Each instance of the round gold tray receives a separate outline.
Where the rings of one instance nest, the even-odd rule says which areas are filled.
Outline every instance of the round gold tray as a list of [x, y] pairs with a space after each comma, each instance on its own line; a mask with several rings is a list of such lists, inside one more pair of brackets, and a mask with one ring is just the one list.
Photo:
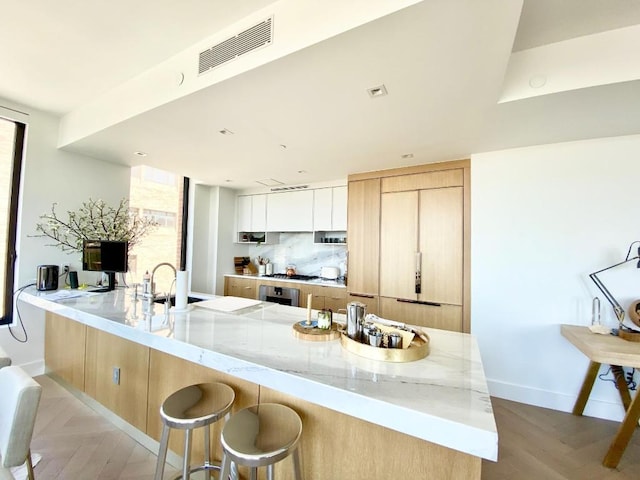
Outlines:
[[306, 328], [298, 322], [293, 325], [293, 333], [296, 338], [309, 341], [327, 341], [336, 340], [340, 335], [337, 324], [333, 324], [331, 329]]
[[357, 355], [371, 359], [389, 362], [409, 362], [418, 360], [427, 357], [430, 351], [430, 339], [426, 333], [420, 332], [422, 336], [415, 336], [409, 347], [405, 349], [385, 348], [371, 346], [363, 343], [358, 342], [348, 337], [344, 331], [341, 331], [340, 339], [342, 347], [351, 352]]

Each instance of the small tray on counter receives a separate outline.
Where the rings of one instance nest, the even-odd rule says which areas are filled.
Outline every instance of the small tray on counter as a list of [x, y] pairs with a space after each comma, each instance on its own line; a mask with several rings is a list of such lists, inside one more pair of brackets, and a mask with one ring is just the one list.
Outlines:
[[389, 348], [377, 347], [358, 342], [348, 337], [345, 331], [341, 329], [340, 334], [341, 346], [350, 352], [360, 356], [375, 360], [398, 363], [415, 361], [424, 358], [430, 354], [430, 337], [424, 332], [420, 331], [420, 336], [416, 335], [408, 348]]
[[317, 322], [314, 321], [315, 326], [311, 327], [304, 325], [304, 322], [298, 322], [293, 325], [293, 332], [295, 337], [303, 340], [314, 341], [330, 341], [338, 339], [340, 336], [340, 331], [338, 328], [338, 324], [334, 323], [330, 329], [323, 329], [317, 328]]

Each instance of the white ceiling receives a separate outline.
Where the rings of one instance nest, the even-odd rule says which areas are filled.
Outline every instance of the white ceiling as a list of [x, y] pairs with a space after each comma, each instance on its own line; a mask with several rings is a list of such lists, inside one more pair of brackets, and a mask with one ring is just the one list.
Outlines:
[[[510, 52], [593, 33], [640, 23], [640, 0], [526, 0], [519, 23], [511, 23], [497, 10], [488, 12], [471, 0], [425, 0], [419, 4], [364, 25], [287, 56], [89, 135], [64, 148], [110, 161], [128, 164], [148, 163], [209, 183], [244, 189], [259, 186], [255, 181], [272, 177], [288, 185], [344, 178], [351, 173], [467, 157], [472, 153], [511, 147], [606, 136], [640, 133], [640, 81], [584, 89], [501, 104], [497, 104]], [[232, 2], [215, 0], [78, 2], [72, 0], [15, 2], [3, 0], [0, 22], [0, 97], [62, 116], [228, 25], [273, 2], [262, 0]], [[385, 83], [389, 96], [369, 99], [366, 88]], [[144, 160], [131, 154], [139, 149], [150, 153]], [[234, 131], [232, 137], [218, 134], [221, 127]], [[411, 152], [412, 159], [401, 158]]]

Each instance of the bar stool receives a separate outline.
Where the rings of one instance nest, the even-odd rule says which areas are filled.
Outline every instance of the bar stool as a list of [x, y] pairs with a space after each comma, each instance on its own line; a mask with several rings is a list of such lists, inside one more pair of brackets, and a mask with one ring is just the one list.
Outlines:
[[[210, 425], [224, 417], [228, 418], [235, 396], [233, 389], [225, 384], [215, 382], [198, 384], [185, 387], [173, 393], [163, 402], [160, 411], [163, 427], [154, 480], [161, 480], [163, 476], [169, 438], [170, 428], [185, 430], [184, 458], [182, 474], [174, 478], [189, 479], [192, 472], [220, 469], [219, 465], [210, 463]], [[203, 465], [191, 468], [190, 463], [192, 440], [192, 430], [204, 426], [204, 447], [205, 459]]]
[[223, 450], [223, 456], [220, 479], [228, 479], [232, 463], [250, 467], [250, 480], [257, 480], [257, 467], [267, 466], [267, 480], [273, 480], [273, 465], [288, 456], [293, 454], [294, 474], [294, 480], [302, 480], [301, 468], [298, 447], [299, 440], [302, 432], [302, 422], [298, 414], [288, 406], [272, 403], [264, 403], [242, 409], [233, 415], [224, 425], [221, 436], [221, 442]]

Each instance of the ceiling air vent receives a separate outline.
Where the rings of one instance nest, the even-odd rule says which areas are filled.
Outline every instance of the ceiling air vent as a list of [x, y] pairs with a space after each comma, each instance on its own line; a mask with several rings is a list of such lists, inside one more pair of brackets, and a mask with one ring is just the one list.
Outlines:
[[269, 18], [222, 42], [204, 51], [199, 53], [199, 74], [204, 73], [236, 58], [246, 53], [271, 44], [273, 31], [273, 17]]
[[301, 185], [299, 186], [291, 186], [281, 187], [271, 188], [270, 190], [273, 192], [286, 191], [295, 190], [299, 190], [308, 188], [308, 185]]

